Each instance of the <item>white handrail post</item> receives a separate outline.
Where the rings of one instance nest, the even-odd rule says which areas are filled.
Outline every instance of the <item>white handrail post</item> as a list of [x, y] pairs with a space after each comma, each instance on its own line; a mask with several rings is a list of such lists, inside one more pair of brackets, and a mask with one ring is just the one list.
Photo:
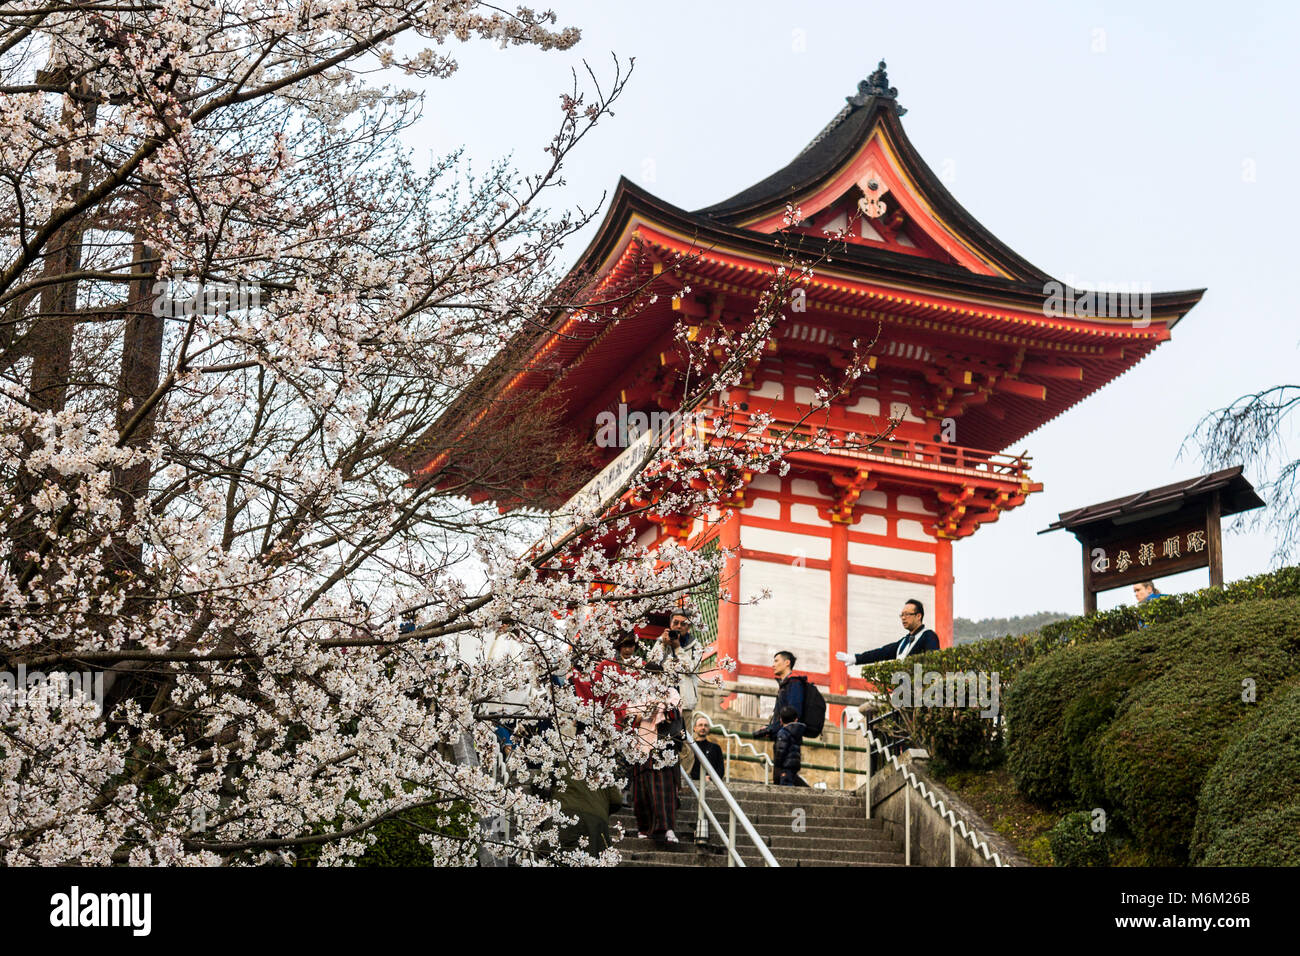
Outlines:
[[[744, 861], [739, 856], [738, 852], [734, 846], [724, 846], [728, 853], [729, 866], [733, 865], [732, 860], [734, 860], [734, 866], [745, 867]], [[719, 833], [723, 834], [723, 827], [706, 803], [701, 803], [707, 818]], [[690, 791], [699, 799], [700, 795], [700, 790], [696, 788], [688, 774], [684, 779]]]
[[[735, 830], [736, 820], [734, 810], [730, 810], [729, 818], [728, 845], [734, 849], [736, 845], [736, 835]], [[733, 858], [730, 854], [728, 857], [728, 867], [734, 866]]]
[[904, 824], [905, 834], [905, 866], [911, 866], [910, 827], [910, 796], [911, 788], [904, 775], [905, 813], [905, 820]]
[[866, 817], [869, 821], [872, 816], [872, 760], [874, 739], [868, 730], [865, 737], [866, 745]]
[[701, 767], [699, 791], [697, 795], [697, 810], [696, 843], [707, 843], [708, 838], [707, 825], [705, 818], [705, 806], [707, 787], [707, 776]]
[[952, 822], [950, 821], [950, 867], [956, 867], [956, 852], [955, 848], [956, 844], [955, 837], [955, 828]]
[[704, 772], [713, 778], [713, 782], [730, 810], [729, 842], [736, 860], [736, 865], [743, 867], [745, 864], [734, 851], [736, 822], [738, 818], [748, 837], [754, 844], [763, 862], [769, 867], [779, 867], [778, 862], [762, 839], [761, 835], [748, 818], [729, 789], [709, 763], [695, 741], [688, 739], [687, 743], [692, 749]]
[[840, 718], [839, 753], [839, 790], [844, 791], [845, 769], [845, 737], [847, 730], [847, 710], [842, 706]]

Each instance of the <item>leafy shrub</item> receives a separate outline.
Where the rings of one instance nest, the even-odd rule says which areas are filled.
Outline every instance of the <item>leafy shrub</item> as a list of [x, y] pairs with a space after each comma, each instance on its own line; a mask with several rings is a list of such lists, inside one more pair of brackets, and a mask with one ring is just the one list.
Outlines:
[[[1213, 607], [1201, 613], [1150, 626], [1116, 638], [1058, 650], [1021, 671], [1007, 697], [1009, 750], [1008, 767], [1021, 794], [1042, 805], [1072, 804], [1106, 808], [1111, 820], [1132, 832], [1135, 844], [1152, 863], [1184, 863], [1195, 824], [1198, 793], [1220, 751], [1243, 734], [1244, 725], [1300, 666], [1300, 598]], [[1244, 704], [1242, 679], [1254, 679], [1261, 704]]]
[[1233, 825], [1217, 830], [1213, 839], [1202, 851], [1197, 863], [1204, 866], [1300, 866], [1300, 805], [1293, 804], [1285, 807], [1272, 807], [1251, 813]]
[[1128, 605], [1097, 614], [1071, 618], [1043, 626], [1039, 632], [1040, 641], [1047, 644], [1083, 644], [1113, 638], [1137, 629], [1140, 623], [1157, 623], [1170, 621], [1227, 604], [1237, 604], [1247, 601], [1300, 596], [1300, 566], [1293, 566], [1232, 582], [1221, 588], [1208, 588], [1180, 595], [1172, 595], [1140, 605]]
[[[983, 768], [999, 763], [1003, 758], [1002, 722], [999, 714], [996, 718], [982, 716], [980, 707], [951, 708], [918, 706], [902, 708], [905, 721], [921, 745], [930, 750], [934, 757], [956, 768]], [[999, 708], [1007, 674], [1017, 669], [1025, 654], [1029, 637], [1008, 637], [961, 645], [907, 658], [905, 662], [891, 661], [864, 666], [862, 672], [864, 679], [887, 692], [893, 689], [892, 675], [900, 670], [911, 674], [918, 663], [927, 671], [997, 675], [999, 686]]]
[[1148, 665], [1149, 679], [1135, 684], [1118, 705], [1114, 718], [1097, 737], [1091, 755], [1104, 796], [1155, 863], [1185, 864], [1195, 824], [1199, 791], [1222, 749], [1243, 735], [1242, 722], [1254, 717], [1256, 704], [1243, 703], [1243, 678], [1254, 679], [1261, 703], [1276, 695], [1289, 677], [1300, 671], [1300, 599], [1292, 598], [1213, 608], [1173, 623], [1137, 632], [1112, 642], [1119, 648], [1159, 639]]
[[1106, 837], [1103, 832], [1094, 832], [1091, 825], [1092, 817], [1087, 811], [1075, 811], [1067, 815], [1049, 831], [1048, 838], [1054, 864], [1059, 867], [1107, 866], [1109, 861]]
[[1103, 675], [1098, 684], [1083, 691], [1066, 706], [1063, 716], [1062, 730], [1069, 773], [1068, 790], [1084, 806], [1098, 807], [1106, 803], [1104, 792], [1093, 758], [1093, 754], [1100, 736], [1112, 721], [1130, 683], [1118, 674]]
[[[1209, 588], [1188, 594], [1168, 596], [1160, 600], [1048, 624], [1035, 632], [958, 645], [907, 659], [907, 665], [892, 661], [863, 667], [862, 678], [884, 691], [891, 687], [890, 674], [920, 662], [926, 670], [953, 672], [975, 671], [998, 675], [1003, 709], [1009, 717], [1015, 711], [1010, 702], [1015, 684], [1026, 667], [1065, 648], [1107, 641], [1126, 634], [1146, 632], [1217, 607], [1268, 598], [1300, 597], [1300, 567], [1290, 567], [1230, 583], [1222, 588]], [[982, 767], [999, 762], [1006, 740], [1015, 736], [1011, 726], [980, 716], [979, 708], [952, 709], [908, 707], [906, 717], [921, 744], [930, 749], [935, 756], [956, 767]], [[1059, 754], [1060, 760], [1073, 760], [1082, 775], [1081, 783], [1091, 788], [1094, 775], [1083, 755], [1093, 748], [1079, 745], [1074, 756]], [[1096, 730], [1097, 714], [1088, 719], [1082, 709], [1075, 714], [1075, 731]], [[1165, 641], [1178, 630], [1160, 629]], [[1101, 697], [1092, 706], [1104, 709], [1109, 706]], [[1064, 736], [1057, 736], [1057, 745], [1064, 747]], [[1068, 790], [1066, 784], [1048, 789]], [[1152, 626], [1138, 630], [1143, 622]]]
[[1192, 862], [1204, 865], [1300, 865], [1300, 682], [1293, 682], [1274, 699], [1254, 705], [1260, 708], [1245, 734], [1221, 752], [1202, 786], [1190, 854]]

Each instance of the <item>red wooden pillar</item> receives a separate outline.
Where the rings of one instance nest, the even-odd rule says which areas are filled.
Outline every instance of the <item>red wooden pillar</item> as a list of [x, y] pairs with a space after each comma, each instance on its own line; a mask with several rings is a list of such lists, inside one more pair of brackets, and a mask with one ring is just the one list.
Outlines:
[[939, 635], [941, 646], [946, 647], [954, 644], [953, 623], [953, 587], [952, 540], [945, 538], [939, 538], [936, 543], [935, 607], [932, 627]]
[[[719, 585], [730, 593], [729, 599], [718, 604], [718, 628], [716, 646], [719, 659], [725, 656], [739, 662], [738, 640], [739, 633], [740, 565], [740, 511], [732, 511], [729, 517], [724, 520], [719, 531], [719, 546], [726, 550], [732, 550], [736, 553], [726, 560]], [[737, 674], [725, 674], [723, 679], [736, 680]]]
[[832, 520], [830, 546], [830, 589], [828, 633], [829, 637], [829, 653], [830, 691], [835, 694], [846, 694], [848, 677], [846, 665], [835, 659], [835, 653], [848, 650], [847, 627], [848, 595], [848, 566], [849, 524]]
[[[848, 568], [849, 523], [831, 520], [830, 558], [829, 649], [830, 692], [834, 694], [846, 694], [848, 686], [847, 666], [834, 658], [835, 652], [847, 651]], [[838, 725], [843, 708], [840, 704], [828, 707], [827, 719], [829, 724]]]

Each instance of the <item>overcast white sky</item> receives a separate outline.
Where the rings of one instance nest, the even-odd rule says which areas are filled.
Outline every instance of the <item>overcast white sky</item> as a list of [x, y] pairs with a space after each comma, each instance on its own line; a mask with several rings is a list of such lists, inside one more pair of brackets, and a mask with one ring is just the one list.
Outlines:
[[[1148, 282], [1155, 291], [1207, 287], [1205, 297], [1150, 359], [1024, 441], [1046, 490], [955, 547], [956, 615], [976, 618], [1050, 610], [1081, 611], [1079, 545], [1067, 534], [1035, 535], [1065, 510], [1206, 472], [1194, 449], [1177, 460], [1184, 439], [1205, 412], [1269, 384], [1299, 381], [1300, 333], [1292, 302], [1300, 143], [1294, 40], [1300, 20], [1292, 3], [1261, 9], [1205, 3], [1140, 4], [942, 3], [925, 4], [660, 2], [649, 4], [555, 1], [561, 24], [580, 27], [583, 41], [566, 52], [497, 51], [481, 44], [459, 48], [460, 71], [449, 80], [430, 81], [425, 119], [407, 138], [420, 154], [440, 154], [462, 145], [478, 166], [508, 155], [523, 169], [539, 168], [559, 117], [558, 99], [585, 58], [602, 78], [610, 76], [610, 54], [636, 59], [634, 76], [611, 121], [603, 122], [572, 158], [554, 204], [593, 203], [623, 175], [688, 210], [725, 198], [782, 166], [835, 114], [882, 57], [908, 113], [902, 122], [915, 145], [961, 203], [1013, 249], [1048, 272], [1087, 286], [1104, 282]], [[1225, 572], [1230, 580], [1267, 569], [1274, 544], [1269, 533], [1225, 533]], [[1166, 592], [1205, 586], [1203, 569], [1162, 582]], [[1099, 596], [1102, 609], [1133, 599], [1122, 589]], [[575, 259], [589, 235], [566, 251]]]

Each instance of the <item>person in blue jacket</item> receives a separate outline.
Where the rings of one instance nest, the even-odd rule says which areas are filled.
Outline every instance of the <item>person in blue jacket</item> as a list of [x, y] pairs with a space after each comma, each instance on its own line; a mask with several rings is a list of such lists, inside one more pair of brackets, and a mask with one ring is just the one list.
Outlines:
[[[1163, 593], [1158, 591], [1153, 580], [1144, 580], [1133, 585], [1133, 593], [1139, 608], [1144, 605], [1167, 596]], [[1147, 628], [1148, 622], [1142, 619], [1138, 624], [1139, 629]]]
[[769, 725], [754, 732], [755, 738], [770, 738], [774, 740], [781, 729], [782, 723], [780, 715], [785, 707], [793, 708], [801, 721], [803, 714], [806, 678], [802, 675], [796, 677], [792, 673], [796, 658], [790, 651], [777, 651], [773, 658], [773, 675], [778, 682], [778, 694], [772, 717]]
[[781, 786], [799, 786], [803, 783], [799, 778], [801, 767], [801, 754], [802, 738], [806, 728], [793, 707], [787, 705], [779, 712], [781, 727], [776, 736], [774, 747], [774, 763], [777, 774], [777, 783]]

